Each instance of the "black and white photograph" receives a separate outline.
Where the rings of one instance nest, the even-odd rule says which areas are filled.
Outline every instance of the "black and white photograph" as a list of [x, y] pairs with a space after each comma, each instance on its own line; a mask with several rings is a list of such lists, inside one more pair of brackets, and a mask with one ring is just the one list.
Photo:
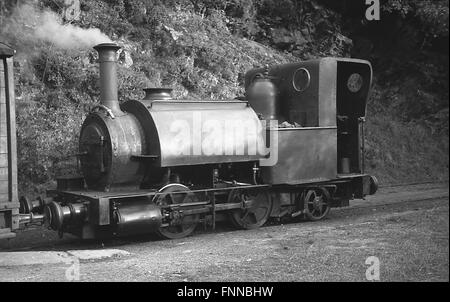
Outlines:
[[0, 0], [0, 283], [37, 282], [79, 283], [102, 282], [145, 282], [153, 292], [164, 293], [167, 299], [192, 298], [203, 300], [242, 297], [275, 298], [282, 294], [308, 291], [297, 283], [326, 282], [382, 283], [387, 282], [449, 282], [449, 0]]

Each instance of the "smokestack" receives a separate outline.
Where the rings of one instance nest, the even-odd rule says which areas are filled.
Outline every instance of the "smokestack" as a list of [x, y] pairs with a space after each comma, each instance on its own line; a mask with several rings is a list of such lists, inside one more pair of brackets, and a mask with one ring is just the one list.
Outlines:
[[100, 103], [105, 106], [109, 108], [113, 113], [118, 114], [122, 113], [119, 105], [118, 96], [116, 55], [117, 51], [121, 48], [117, 44], [113, 43], [103, 43], [95, 46], [94, 49], [98, 51], [99, 56], [100, 82]]

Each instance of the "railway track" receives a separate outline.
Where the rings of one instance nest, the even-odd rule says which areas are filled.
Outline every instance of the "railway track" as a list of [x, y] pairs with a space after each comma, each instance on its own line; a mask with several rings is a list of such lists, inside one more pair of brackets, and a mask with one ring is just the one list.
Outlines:
[[436, 200], [446, 199], [450, 198], [448, 194], [445, 194], [445, 195], [429, 197], [430, 198], [421, 198], [410, 200], [408, 200], [393, 202], [382, 203], [374, 205], [365, 205], [351, 206], [346, 208], [342, 208], [341, 210], [354, 209], [376, 208], [377, 208], [402, 204], [417, 203]]
[[341, 208], [342, 211], [354, 209], [377, 208], [385, 207], [404, 204], [418, 203], [449, 198], [449, 190], [448, 181], [427, 181], [425, 182], [415, 182], [400, 184], [387, 185], [381, 186], [377, 196], [372, 196], [364, 200], [356, 200], [351, 202], [349, 208]]
[[400, 183], [385, 185], [380, 185], [379, 187], [380, 189], [384, 188], [401, 187], [418, 185], [435, 184], [448, 184], [449, 180], [444, 180], [442, 181], [430, 181], [414, 182], [404, 183]]

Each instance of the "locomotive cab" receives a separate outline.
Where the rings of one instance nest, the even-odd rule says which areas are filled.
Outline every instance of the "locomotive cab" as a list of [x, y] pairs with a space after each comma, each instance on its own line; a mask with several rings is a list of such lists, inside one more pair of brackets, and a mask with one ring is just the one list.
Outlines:
[[[279, 142], [278, 149], [278, 163], [272, 167], [265, 168], [263, 172], [265, 180], [271, 183], [307, 182], [313, 180], [329, 180], [335, 178], [339, 175], [358, 174], [364, 173], [363, 148], [364, 150], [363, 129], [367, 100], [372, 78], [372, 71], [370, 63], [366, 61], [353, 59], [322, 58], [310, 61], [275, 66], [265, 71], [272, 79], [278, 93], [275, 101], [275, 105], [271, 105], [278, 114], [274, 116], [280, 126], [274, 131], [278, 131]], [[251, 90], [263, 69], [254, 69], [246, 74], [246, 89]], [[249, 102], [257, 112], [262, 111], [261, 104], [264, 99], [254, 100], [250, 97]], [[281, 127], [287, 123], [288, 127]]]
[[[349, 199], [360, 198], [375, 192], [377, 187], [377, 179], [364, 173], [364, 126], [367, 101], [372, 79], [372, 69], [369, 61], [341, 58], [323, 58], [309, 61], [274, 66], [266, 70], [262, 68], [250, 70], [245, 77], [246, 90], [252, 89], [254, 82], [263, 71], [271, 78], [276, 90], [275, 109], [278, 127], [267, 131], [277, 132], [278, 142], [278, 160], [274, 165], [261, 167], [261, 176], [264, 181], [277, 186], [293, 186], [322, 183], [333, 183], [338, 179], [347, 183], [334, 187], [335, 205], [347, 205]], [[262, 103], [254, 103], [261, 101], [250, 98], [249, 102], [258, 114]], [[285, 205], [295, 203], [292, 196], [284, 196]]]

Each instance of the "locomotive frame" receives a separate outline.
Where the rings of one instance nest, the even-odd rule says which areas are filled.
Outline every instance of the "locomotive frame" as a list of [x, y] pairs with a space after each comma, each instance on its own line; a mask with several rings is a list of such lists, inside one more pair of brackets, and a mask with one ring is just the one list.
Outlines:
[[[20, 199], [20, 213], [18, 221], [22, 224], [40, 222], [62, 235], [66, 232], [87, 239], [155, 232], [164, 238], [175, 239], [190, 235], [198, 224], [210, 225], [214, 229], [217, 221], [229, 220], [238, 228], [251, 229], [262, 226], [269, 218], [304, 217], [314, 221], [324, 218], [332, 207], [347, 206], [350, 200], [375, 193], [378, 186], [376, 178], [364, 173], [364, 126], [366, 105], [372, 78], [372, 70], [369, 62], [355, 59], [328, 58], [250, 70], [245, 76], [246, 100], [216, 101], [183, 101], [170, 99], [170, 90], [162, 88], [147, 88], [144, 100], [132, 100], [119, 105], [117, 89], [116, 61], [118, 46], [112, 43], [104, 43], [95, 47], [99, 54], [100, 72], [100, 104], [93, 109], [84, 122], [80, 134], [80, 149], [78, 155], [84, 175], [58, 178], [56, 189], [48, 190], [47, 197], [31, 201], [24, 197]], [[211, 116], [219, 120], [238, 118], [254, 122], [260, 127], [255, 136], [271, 146], [270, 154], [230, 154], [190, 156], [174, 155], [169, 152], [173, 137], [168, 129], [171, 121], [183, 117], [192, 125], [192, 120], [186, 117], [191, 113]], [[278, 160], [270, 165], [261, 164], [266, 158], [275, 154]], [[267, 123], [274, 119], [289, 127], [285, 128]], [[266, 141], [273, 135], [277, 138], [276, 142]], [[242, 148], [247, 149], [250, 142], [244, 141]], [[195, 148], [192, 142], [188, 147]]]

